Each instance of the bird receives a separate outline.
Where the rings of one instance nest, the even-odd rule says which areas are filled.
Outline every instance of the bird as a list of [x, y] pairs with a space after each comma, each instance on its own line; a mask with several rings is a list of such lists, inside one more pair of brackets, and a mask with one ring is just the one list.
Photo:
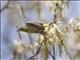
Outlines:
[[49, 24], [47, 23], [26, 23], [25, 26], [20, 27], [18, 30], [19, 31], [30, 33], [38, 33], [43, 34], [45, 29]]

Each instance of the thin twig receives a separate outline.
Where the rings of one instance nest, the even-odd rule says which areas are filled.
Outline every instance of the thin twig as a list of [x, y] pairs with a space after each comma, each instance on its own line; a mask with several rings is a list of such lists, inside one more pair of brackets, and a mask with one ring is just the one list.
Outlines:
[[68, 52], [66, 47], [64, 43], [63, 44], [63, 40], [62, 43], [64, 47], [66, 52], [71, 60], [73, 60], [69, 52]]
[[27, 59], [25, 60], [28, 60], [36, 56], [36, 54], [37, 56], [40, 51], [41, 47], [42, 46], [40, 46], [34, 55], [30, 57]]
[[50, 56], [54, 59], [56, 58], [52, 55], [50, 51], [48, 51]]
[[[19, 36], [19, 39], [22, 40], [20, 32], [18, 31], [17, 31]], [[18, 26], [17, 27], [16, 25], [17, 29], [18, 30]]]
[[[39, 48], [38, 49], [35, 54], [27, 59], [25, 60], [28, 60], [34, 57], [39, 54], [40, 50], [42, 46], [43, 41], [44, 42], [43, 40], [40, 44]], [[50, 53], [49, 51], [50, 55], [52, 54]]]
[[28, 33], [28, 34], [30, 41], [31, 45], [33, 45], [33, 41], [32, 37], [30, 33]]
[[4, 10], [8, 8], [9, 5], [11, 0], [8, 0], [8, 1], [5, 6], [1, 9], [0, 8], [0, 13], [4, 11]]
[[55, 60], [55, 44], [53, 44], [53, 47], [54, 59]]

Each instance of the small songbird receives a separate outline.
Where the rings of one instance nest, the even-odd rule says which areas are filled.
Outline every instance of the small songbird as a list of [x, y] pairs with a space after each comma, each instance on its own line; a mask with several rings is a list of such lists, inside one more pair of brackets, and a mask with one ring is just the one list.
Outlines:
[[44, 29], [50, 24], [44, 23], [46, 24], [40, 23], [26, 23], [26, 25], [22, 27], [21, 27], [17, 30], [20, 31], [30, 33], [38, 33], [43, 34], [44, 33]]

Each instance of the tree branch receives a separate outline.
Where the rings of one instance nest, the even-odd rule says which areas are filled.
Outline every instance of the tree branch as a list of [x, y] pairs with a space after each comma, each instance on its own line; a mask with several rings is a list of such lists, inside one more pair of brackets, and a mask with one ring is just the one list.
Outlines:
[[36, 54], [37, 56], [40, 51], [41, 47], [42, 46], [40, 46], [34, 55], [30, 57], [27, 59], [25, 60], [28, 60], [36, 56]]
[[53, 47], [54, 59], [55, 60], [55, 44], [53, 44]]
[[2, 9], [0, 9], [0, 13], [4, 11], [4, 10], [8, 8], [9, 5], [11, 0], [8, 0], [8, 1]]
[[63, 44], [63, 40], [62, 43], [66, 52], [71, 60], [73, 60], [69, 52], [68, 52], [66, 47], [64, 43]]
[[[18, 33], [19, 39], [22, 40], [20, 32], [18, 31], [17, 31]], [[17, 27], [16, 25], [17, 29], [18, 30], [18, 26]]]
[[48, 51], [50, 56], [55, 60], [55, 57], [50, 53], [52, 52]]

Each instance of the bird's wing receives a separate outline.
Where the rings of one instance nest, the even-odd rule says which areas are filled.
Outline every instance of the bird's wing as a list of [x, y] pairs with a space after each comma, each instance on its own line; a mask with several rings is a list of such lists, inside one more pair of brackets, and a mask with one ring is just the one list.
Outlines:
[[27, 26], [32, 26], [37, 28], [43, 30], [44, 28], [42, 23], [26, 23]]

